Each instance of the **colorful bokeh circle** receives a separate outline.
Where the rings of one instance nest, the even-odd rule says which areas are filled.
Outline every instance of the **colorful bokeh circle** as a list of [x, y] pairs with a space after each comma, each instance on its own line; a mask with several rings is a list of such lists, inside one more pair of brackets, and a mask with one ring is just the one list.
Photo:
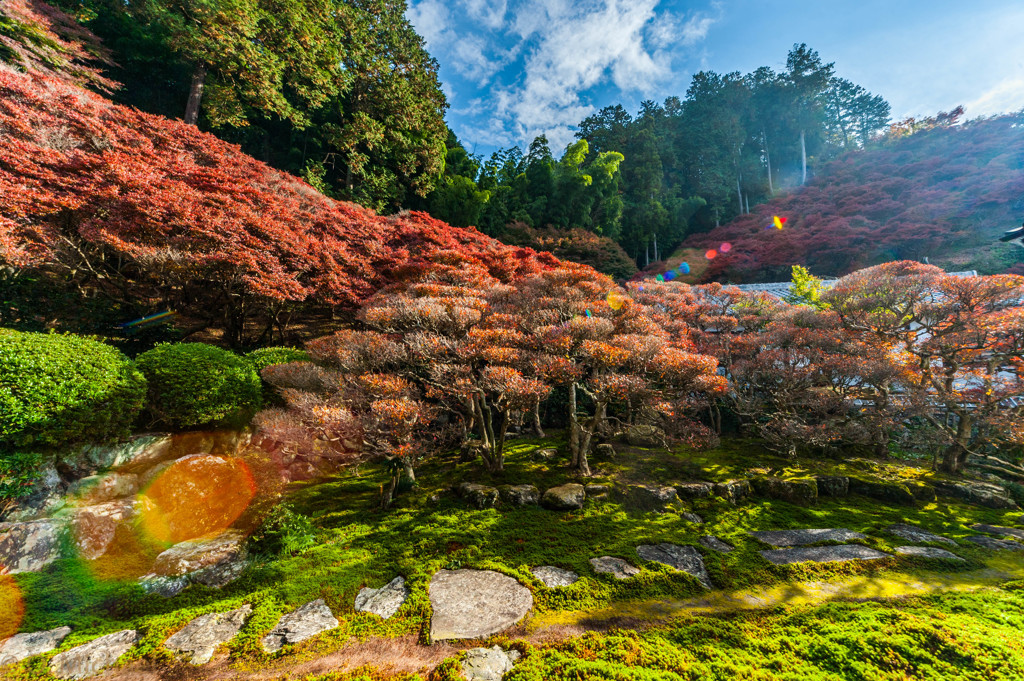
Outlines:
[[685, 275], [691, 273], [691, 269], [687, 261], [680, 264], [678, 269], [681, 274]]
[[710, 250], [706, 251], [705, 256], [708, 260], [712, 260], [717, 257], [718, 253], [715, 249], [708, 249]]
[[732, 247], [731, 243], [725, 242], [720, 245], [719, 250], [722, 254], [727, 253], [732, 249]]
[[[25, 606], [20, 587], [11, 575], [0, 572], [0, 642], [17, 633], [21, 625], [25, 612]], [[4, 570], [1, 565], [0, 570]]]
[[607, 295], [607, 301], [610, 308], [617, 311], [623, 307], [628, 297], [618, 290], [612, 290]]

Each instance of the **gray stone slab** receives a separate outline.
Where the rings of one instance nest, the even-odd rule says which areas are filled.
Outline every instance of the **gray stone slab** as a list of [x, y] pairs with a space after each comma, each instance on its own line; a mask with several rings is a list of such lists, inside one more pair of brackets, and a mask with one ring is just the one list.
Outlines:
[[636, 547], [637, 553], [642, 559], [667, 565], [690, 575], [697, 579], [705, 589], [711, 589], [712, 585], [701, 555], [697, 549], [692, 546], [682, 546], [669, 543], [663, 543], [655, 545], [642, 545]]
[[532, 574], [549, 588], [555, 588], [569, 586], [575, 583], [579, 578], [578, 574], [573, 571], [553, 566], [541, 566], [530, 569]]
[[113, 664], [139, 640], [136, 630], [123, 630], [102, 637], [54, 656], [49, 663], [51, 674], [60, 679], [82, 679], [96, 674]]
[[467, 681], [502, 681], [504, 675], [511, 671], [514, 663], [521, 655], [516, 649], [507, 651], [496, 645], [490, 648], [476, 648], [465, 651], [461, 666], [462, 674]]
[[317, 599], [282, 617], [272, 631], [262, 639], [262, 645], [267, 652], [275, 652], [281, 649], [284, 645], [295, 644], [337, 627], [339, 623], [330, 610], [323, 599]]
[[906, 524], [894, 524], [887, 527], [887, 532], [908, 541], [924, 543], [943, 543], [956, 546], [956, 542], [949, 538], [935, 534], [931, 532], [915, 526]]
[[410, 590], [405, 583], [404, 577], [398, 576], [386, 585], [377, 589], [365, 588], [361, 589], [355, 598], [355, 611], [366, 612], [388, 619], [398, 612], [410, 594]]
[[201, 665], [209, 662], [218, 646], [229, 641], [237, 635], [252, 610], [251, 606], [247, 604], [229, 612], [208, 614], [197, 617], [173, 635], [164, 643], [165, 647], [174, 652], [187, 654], [191, 663], [195, 665]]
[[819, 529], [805, 529], [766, 531], [750, 531], [750, 535], [767, 544], [778, 547], [802, 546], [826, 541], [845, 542], [855, 539], [864, 539], [866, 535], [843, 528], [823, 528]]
[[631, 578], [640, 573], [640, 569], [620, 558], [608, 556], [593, 558], [589, 560], [595, 572], [613, 575], [617, 579], [623, 580]]
[[520, 621], [533, 606], [532, 592], [513, 578], [493, 571], [463, 569], [459, 570], [441, 570], [432, 577], [429, 587], [429, 594], [432, 610], [430, 637], [432, 641], [469, 638], [482, 638], [503, 631]]
[[46, 631], [18, 634], [0, 643], [0, 666], [11, 664], [33, 656], [48, 652], [56, 648], [71, 631], [70, 627], [66, 626]]
[[997, 535], [1012, 537], [1012, 538], [1024, 540], [1024, 530], [1017, 528], [984, 524], [975, 524], [970, 527], [977, 531]]
[[722, 553], [728, 553], [734, 550], [734, 547], [733, 547], [722, 540], [712, 535], [707, 535], [699, 538], [699, 541], [703, 546], [711, 550]]
[[817, 562], [821, 563], [832, 562], [860, 561], [875, 560], [890, 557], [890, 555], [858, 544], [816, 547], [802, 547], [760, 551], [760, 555], [770, 562], [779, 565], [807, 562]]
[[64, 521], [53, 519], [42, 519], [32, 521], [13, 523], [0, 523], [0, 567], [4, 567], [12, 574], [38, 571], [59, 557], [61, 549], [61, 535], [66, 525]]
[[927, 558], [951, 560], [964, 561], [965, 559], [946, 550], [933, 547], [909, 546], [901, 546], [895, 548], [896, 554]]
[[966, 540], [992, 550], [1007, 550], [1024, 551], [1024, 544], [1011, 540], [1003, 540], [981, 535], [966, 537]]

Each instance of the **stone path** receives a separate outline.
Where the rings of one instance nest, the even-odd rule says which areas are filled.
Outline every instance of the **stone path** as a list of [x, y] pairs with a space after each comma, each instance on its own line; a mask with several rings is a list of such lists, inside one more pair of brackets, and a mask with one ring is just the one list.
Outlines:
[[39, 632], [17, 634], [0, 644], [0, 666], [11, 664], [33, 656], [48, 652], [56, 648], [71, 631], [70, 627], [65, 626], [60, 628]]
[[324, 632], [337, 627], [339, 623], [322, 598], [308, 603], [296, 610], [283, 616], [271, 632], [263, 638], [262, 645], [267, 652], [277, 652], [285, 645], [298, 643]]
[[532, 593], [513, 578], [493, 571], [463, 569], [459, 570], [441, 570], [432, 577], [429, 587], [429, 596], [433, 612], [430, 628], [430, 640], [435, 641], [468, 638], [482, 638], [502, 631], [518, 622], [529, 612], [533, 605]]
[[196, 617], [183, 628], [167, 639], [163, 646], [174, 652], [187, 653], [192, 665], [201, 665], [209, 662], [218, 646], [229, 641], [236, 636], [252, 611], [252, 607], [247, 604], [238, 609], [223, 613], [213, 613]]
[[49, 665], [52, 674], [59, 679], [82, 679], [96, 674], [114, 663], [138, 641], [138, 633], [134, 630], [123, 630], [99, 638], [80, 646], [58, 654], [52, 658]]
[[1013, 540], [1001, 540], [986, 536], [978, 535], [965, 538], [966, 540], [979, 545], [985, 548], [996, 550], [1003, 549], [1019, 551], [1024, 551], [1024, 544]]
[[854, 539], [864, 539], [866, 535], [843, 528], [824, 528], [820, 529], [807, 529], [764, 531], [752, 531], [748, 534], [767, 544], [778, 547], [802, 546], [826, 541], [845, 542]]
[[579, 575], [573, 571], [552, 566], [540, 566], [531, 569], [531, 573], [548, 588], [555, 588], [569, 586], [575, 583], [579, 579]]
[[699, 542], [706, 548], [722, 553], [730, 553], [735, 548], [728, 544], [717, 537], [712, 535], [707, 535], [699, 538]]
[[631, 578], [640, 573], [640, 569], [620, 558], [608, 556], [604, 556], [596, 558], [590, 558], [590, 562], [595, 572], [613, 575], [616, 579], [623, 580]]
[[490, 648], [476, 648], [465, 651], [461, 666], [462, 674], [467, 681], [502, 681], [505, 674], [512, 670], [514, 662], [520, 657], [520, 653], [515, 650], [507, 651], [496, 645]]
[[855, 560], [876, 560], [889, 557], [891, 555], [857, 544], [847, 544], [832, 546], [785, 548], [781, 549], [760, 551], [760, 555], [773, 564], [782, 565], [804, 562], [843, 562]]
[[906, 524], [893, 524], [888, 527], [886, 531], [907, 541], [923, 543], [943, 543], [955, 546], [956, 542], [949, 538], [935, 534], [931, 532], [915, 526]]
[[398, 576], [386, 585], [377, 589], [365, 588], [361, 589], [355, 598], [355, 611], [373, 613], [385, 619], [392, 617], [401, 607], [411, 593], [402, 576]]
[[985, 524], [975, 524], [970, 527], [977, 531], [998, 535], [1012, 537], [1016, 539], [1024, 540], [1024, 530], [1016, 528], [1000, 526], [996, 526]]
[[907, 546], [900, 546], [895, 549], [896, 553], [902, 555], [908, 555], [920, 557], [951, 560], [964, 561], [965, 559], [946, 550], [933, 547]]
[[696, 548], [689, 546], [682, 546], [669, 543], [663, 543], [655, 545], [642, 545], [636, 547], [637, 553], [642, 559], [667, 565], [690, 575], [697, 579], [704, 588], [710, 590], [712, 585], [701, 555]]

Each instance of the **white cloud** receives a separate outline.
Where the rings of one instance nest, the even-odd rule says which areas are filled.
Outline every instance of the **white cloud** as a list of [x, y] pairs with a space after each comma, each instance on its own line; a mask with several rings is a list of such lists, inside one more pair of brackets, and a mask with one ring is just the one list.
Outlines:
[[505, 18], [507, 11], [507, 0], [501, 0], [496, 1], [491, 0], [462, 0], [461, 4], [467, 12], [469, 17], [479, 22], [484, 26], [492, 30], [500, 29], [504, 24]]
[[1024, 77], [1011, 76], [1004, 79], [983, 93], [976, 99], [965, 104], [965, 110], [970, 117], [985, 116], [1021, 110], [1024, 105]]

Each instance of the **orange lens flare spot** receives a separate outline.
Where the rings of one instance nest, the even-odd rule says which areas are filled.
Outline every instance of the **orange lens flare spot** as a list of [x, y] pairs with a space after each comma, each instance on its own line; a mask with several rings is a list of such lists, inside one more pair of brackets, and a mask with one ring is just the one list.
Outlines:
[[0, 573], [0, 642], [18, 632], [25, 612], [25, 606], [20, 587], [11, 575]]
[[610, 308], [617, 311], [622, 308], [627, 298], [625, 295], [618, 291], [612, 289], [607, 296], [607, 301]]
[[232, 525], [248, 507], [255, 494], [256, 487], [250, 468], [240, 459], [210, 455], [187, 457], [177, 461], [162, 473], [141, 495], [142, 527], [150, 539], [161, 542], [176, 543], [223, 531]]
[[718, 253], [715, 249], [710, 249], [705, 253], [705, 257], [709, 260], [712, 260], [717, 257]]

